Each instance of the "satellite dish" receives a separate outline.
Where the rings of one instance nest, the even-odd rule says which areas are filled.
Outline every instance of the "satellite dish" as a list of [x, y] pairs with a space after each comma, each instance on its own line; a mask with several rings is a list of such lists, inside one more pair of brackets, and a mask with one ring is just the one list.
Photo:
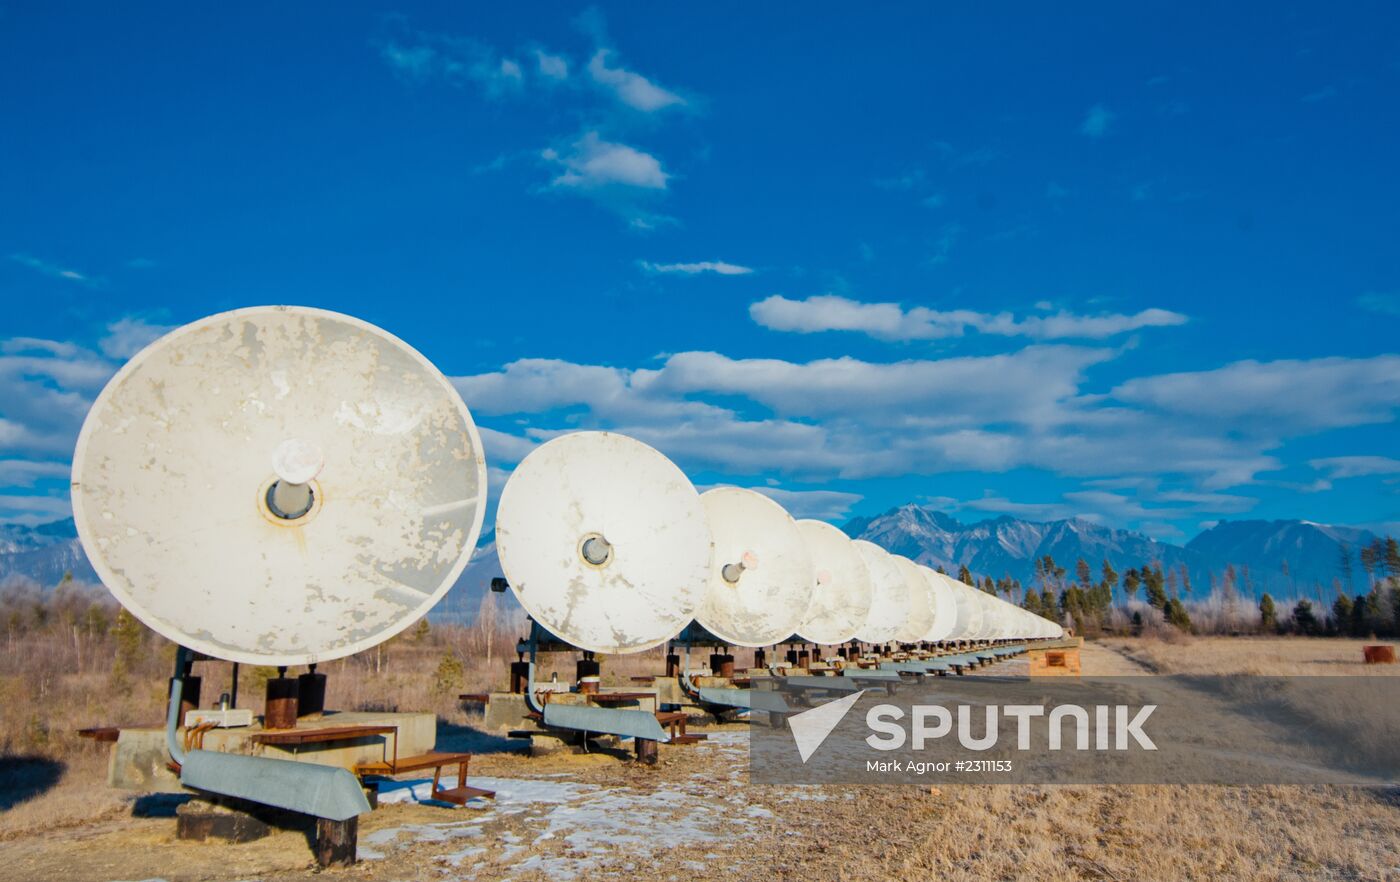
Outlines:
[[377, 645], [419, 619], [449, 590], [466, 565], [482, 528], [487, 473], [477, 429], [455, 389], [422, 355], [390, 334], [355, 318], [316, 309], [283, 306], [250, 308], [214, 315], [177, 329], [136, 354], [108, 383], [88, 413], [73, 456], [73, 515], [84, 547], [102, 581], [132, 614], [166, 638], [212, 657], [260, 665], [291, 665], [335, 659]]
[[948, 639], [957, 626], [957, 610], [952, 588], [947, 584], [946, 577], [927, 567], [921, 567], [921, 572], [928, 584], [934, 601], [934, 616], [933, 623], [923, 639], [932, 642], [936, 642]]
[[857, 548], [871, 575], [873, 588], [871, 609], [866, 621], [856, 634], [856, 639], [868, 643], [883, 643], [892, 641], [909, 612], [908, 588], [903, 576], [891, 556], [882, 548], [865, 540], [853, 540], [852, 544]]
[[926, 634], [933, 624], [934, 617], [933, 598], [927, 581], [922, 574], [918, 565], [901, 555], [891, 555], [905, 582], [907, 589], [907, 613], [905, 619], [896, 632], [895, 639], [902, 643], [915, 643], [923, 640]]
[[957, 613], [957, 623], [955, 631], [949, 636], [953, 639], [971, 640], [979, 638], [982, 621], [982, 614], [980, 605], [971, 588], [963, 583], [950, 577], [945, 577], [948, 585], [953, 589], [953, 595]]
[[796, 633], [805, 640], [819, 644], [839, 644], [851, 640], [868, 617], [872, 600], [873, 588], [870, 573], [863, 560], [847, 535], [837, 527], [822, 521], [805, 519], [796, 521], [814, 566], [815, 588], [810, 605]]
[[729, 644], [750, 647], [768, 646], [792, 636], [803, 621], [815, 589], [815, 571], [802, 533], [787, 511], [770, 498], [752, 490], [733, 487], [717, 487], [700, 495], [714, 541], [714, 560], [708, 587], [695, 619], [715, 636]]
[[549, 632], [581, 649], [608, 654], [634, 653], [653, 647], [673, 637], [689, 623], [705, 591], [711, 567], [711, 540], [700, 496], [681, 470], [660, 452], [633, 438], [608, 432], [581, 432], [557, 437], [535, 449], [515, 468], [500, 497], [496, 525], [497, 553], [512, 590], [524, 609]]

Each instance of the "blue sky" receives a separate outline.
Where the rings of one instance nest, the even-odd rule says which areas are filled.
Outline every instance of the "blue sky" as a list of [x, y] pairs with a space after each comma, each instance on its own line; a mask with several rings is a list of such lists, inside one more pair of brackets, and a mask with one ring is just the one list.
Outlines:
[[0, 521], [36, 522], [66, 515], [66, 462], [87, 405], [118, 364], [161, 330], [224, 309], [275, 301], [357, 314], [411, 342], [456, 381], [484, 432], [496, 487], [533, 444], [563, 430], [602, 426], [638, 435], [677, 460], [699, 485], [727, 482], [766, 488], [797, 514], [840, 520], [916, 500], [965, 518], [1084, 516], [1180, 542], [1219, 518], [1291, 517], [1400, 530], [1400, 361], [1395, 343], [1400, 320], [1399, 17], [1393, 6], [1102, 4], [1075, 8], [804, 5], [707, 4], [703, 7], [333, 4], [222, 10], [180, 4], [0, 5]]

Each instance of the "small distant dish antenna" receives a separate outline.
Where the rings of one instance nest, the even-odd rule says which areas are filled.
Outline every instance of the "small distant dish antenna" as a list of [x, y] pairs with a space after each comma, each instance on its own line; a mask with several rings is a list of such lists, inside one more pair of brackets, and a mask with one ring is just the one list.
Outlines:
[[284, 666], [327, 661], [377, 645], [421, 618], [452, 586], [469, 561], [483, 523], [487, 473], [478, 432], [464, 403], [447, 379], [414, 349], [390, 334], [355, 318], [314, 308], [275, 306], [243, 309], [207, 317], [169, 333], [134, 356], [103, 389], [86, 418], [74, 453], [72, 491], [74, 517], [84, 548], [103, 583], [132, 614], [164, 637], [208, 656], [251, 664]]
[[948, 583], [947, 577], [925, 566], [921, 566], [920, 571], [929, 585], [934, 607], [933, 623], [923, 639], [932, 642], [937, 642], [950, 638], [957, 626], [957, 610], [953, 589]]
[[609, 432], [580, 432], [557, 437], [532, 451], [515, 469], [501, 494], [496, 521], [496, 546], [502, 568], [517, 599], [536, 622], [563, 641], [584, 650], [608, 654], [634, 653], [659, 645], [679, 633], [692, 619], [711, 575], [711, 539], [701, 498], [683, 472], [660, 452], [633, 438]]
[[816, 644], [833, 645], [850, 641], [868, 618], [873, 592], [870, 572], [848, 536], [838, 528], [823, 521], [803, 519], [796, 521], [815, 568], [815, 588], [811, 603], [797, 631], [799, 637]]
[[951, 577], [945, 577], [945, 581], [953, 591], [953, 596], [957, 614], [957, 623], [954, 632], [948, 636], [952, 639], [979, 639], [983, 622], [983, 616], [980, 603], [974, 594], [974, 590], [965, 584]]
[[891, 555], [905, 582], [907, 590], [907, 614], [895, 634], [895, 639], [902, 643], [916, 643], [922, 641], [933, 624], [934, 613], [932, 592], [918, 565], [902, 555]]
[[700, 495], [714, 542], [714, 569], [695, 619], [713, 635], [733, 646], [765, 647], [793, 636], [801, 625], [811, 603], [816, 581], [815, 569], [803, 535], [795, 521], [780, 504], [756, 491], [734, 487], [717, 487]]
[[865, 540], [853, 540], [853, 544], [867, 566], [872, 579], [872, 604], [866, 621], [856, 634], [856, 639], [868, 643], [885, 643], [893, 640], [909, 613], [908, 587], [903, 575], [890, 554], [880, 547]]

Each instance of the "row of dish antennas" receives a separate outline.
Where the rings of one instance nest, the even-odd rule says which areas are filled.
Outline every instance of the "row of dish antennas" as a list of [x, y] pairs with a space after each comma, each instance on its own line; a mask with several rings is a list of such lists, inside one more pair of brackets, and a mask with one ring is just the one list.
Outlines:
[[[263, 665], [315, 664], [371, 648], [420, 619], [458, 581], [480, 536], [487, 500], [486, 464], [478, 431], [457, 390], [422, 355], [387, 332], [348, 316], [306, 307], [258, 307], [214, 315], [174, 330], [136, 355], [110, 380], [88, 413], [74, 454], [71, 497], [80, 540], [101, 580], [131, 613], [169, 640], [209, 657]], [[643, 651], [672, 639], [694, 621], [726, 644], [759, 647], [795, 639], [821, 644], [1049, 638], [1061, 635], [1060, 626], [816, 520], [795, 521], [778, 503], [754, 491], [722, 486], [701, 494], [669, 459], [638, 440], [615, 434], [583, 431], [544, 442], [521, 461], [500, 495], [496, 548], [512, 591], [539, 626], [579, 649], [614, 654]]]
[[911, 644], [958, 640], [986, 641], [1059, 637], [1063, 630], [1052, 622], [864, 540], [851, 540], [838, 528], [819, 520], [794, 520], [780, 504], [759, 492], [725, 485], [700, 493], [673, 462], [641, 441], [615, 433], [582, 432], [555, 437], [531, 452], [517, 467], [502, 492], [496, 524], [497, 551], [512, 591], [533, 620], [568, 644], [593, 652], [619, 654], [643, 651], [673, 639], [694, 621], [719, 643], [750, 648], [793, 642], [819, 644]]

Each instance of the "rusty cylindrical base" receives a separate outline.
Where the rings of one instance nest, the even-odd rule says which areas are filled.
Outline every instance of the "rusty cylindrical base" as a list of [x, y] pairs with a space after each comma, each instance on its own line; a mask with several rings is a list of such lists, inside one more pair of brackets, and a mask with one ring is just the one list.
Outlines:
[[285, 677], [278, 677], [267, 680], [264, 725], [264, 729], [291, 729], [296, 727], [299, 689], [297, 679]]
[[658, 762], [659, 754], [658, 742], [649, 739], [635, 738], [635, 746], [636, 758], [638, 762], [649, 765], [653, 765]]
[[809, 651], [804, 649], [797, 652], [796, 659], [796, 665], [801, 668], [805, 668], [809, 666], [811, 658]]
[[599, 691], [600, 683], [600, 663], [593, 659], [587, 658], [577, 661], [576, 670], [576, 676], [579, 693], [594, 694]]
[[711, 668], [714, 675], [721, 677], [734, 677], [735, 661], [733, 654], [717, 654], [711, 656]]
[[297, 678], [298, 688], [297, 713], [298, 718], [320, 717], [324, 712], [327, 678], [325, 674], [309, 672], [301, 675]]
[[1397, 660], [1395, 646], [1385, 645], [1368, 645], [1363, 647], [1364, 660], [1366, 664], [1395, 664]]

